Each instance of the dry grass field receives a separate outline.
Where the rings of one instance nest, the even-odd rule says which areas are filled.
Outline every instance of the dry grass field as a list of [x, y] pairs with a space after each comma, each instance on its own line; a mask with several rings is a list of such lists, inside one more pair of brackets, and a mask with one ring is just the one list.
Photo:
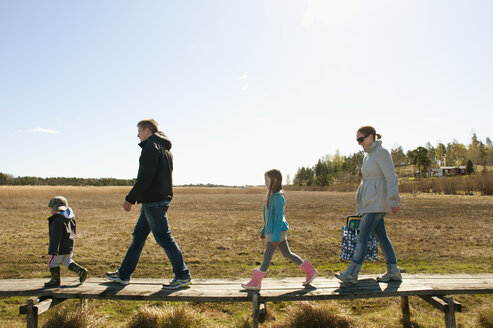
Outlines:
[[[91, 276], [103, 276], [105, 271], [117, 269], [131, 241], [131, 234], [141, 207], [136, 205], [128, 214], [121, 205], [129, 187], [34, 187], [26, 186], [10, 187], [2, 186], [0, 190], [0, 245], [0, 278], [21, 278], [48, 277], [47, 260], [48, 235], [47, 231], [48, 201], [53, 196], [64, 195], [76, 214], [78, 234], [75, 250], [74, 259], [89, 269]], [[386, 217], [386, 226], [401, 266], [409, 273], [478, 273], [493, 272], [492, 238], [493, 234], [493, 197], [416, 194], [404, 194], [401, 214]], [[175, 188], [175, 195], [168, 213], [170, 225], [174, 236], [183, 251], [186, 262], [194, 278], [248, 278], [252, 269], [260, 264], [265, 245], [255, 237], [262, 225], [261, 212], [265, 191], [261, 188], [240, 189], [216, 188]], [[345, 216], [354, 213], [354, 193], [286, 191], [286, 217], [290, 227], [288, 237], [292, 251], [303, 257], [309, 258], [323, 276], [331, 276], [348, 264], [339, 260], [341, 226], [345, 223]], [[360, 327], [400, 326], [399, 299], [378, 300], [345, 301], [340, 303], [355, 319]], [[164, 253], [150, 235], [134, 276], [171, 279], [172, 272]], [[250, 311], [249, 304], [195, 304], [202, 312], [206, 312], [212, 326], [236, 326]], [[128, 302], [94, 301], [93, 306], [109, 326], [122, 326], [141, 303]], [[493, 306], [493, 298], [489, 296], [462, 296], [465, 305], [463, 313], [458, 314], [457, 321], [463, 327], [475, 327], [481, 310]], [[440, 313], [420, 301], [412, 299], [411, 305], [425, 310], [412, 311], [415, 327], [440, 327], [443, 323]], [[17, 314], [17, 306], [25, 300], [21, 298], [0, 299], [0, 326], [24, 326], [23, 318]], [[301, 271], [276, 253], [269, 273], [270, 277], [302, 276]], [[272, 305], [272, 320], [262, 326], [271, 327], [284, 317], [287, 305], [281, 303]], [[364, 264], [362, 274], [384, 271], [384, 263]], [[61, 276], [73, 275], [64, 268]]]

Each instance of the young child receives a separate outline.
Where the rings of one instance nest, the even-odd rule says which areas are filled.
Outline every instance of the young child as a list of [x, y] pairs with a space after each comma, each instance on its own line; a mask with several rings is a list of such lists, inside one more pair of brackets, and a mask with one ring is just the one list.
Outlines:
[[51, 275], [51, 280], [45, 284], [45, 288], [60, 287], [60, 263], [64, 264], [70, 270], [78, 274], [80, 283], [82, 283], [87, 279], [88, 271], [72, 260], [73, 254], [74, 241], [76, 237], [76, 225], [72, 209], [68, 206], [68, 202], [66, 198], [62, 196], [58, 196], [50, 199], [48, 206], [51, 210], [52, 216], [48, 217], [49, 227], [49, 249], [48, 254], [50, 255], [48, 263]]
[[299, 256], [290, 251], [286, 237], [289, 226], [285, 219], [284, 214], [285, 197], [282, 191], [282, 176], [279, 170], [274, 169], [266, 172], [264, 176], [265, 180], [265, 184], [268, 190], [263, 209], [263, 213], [264, 225], [259, 233], [259, 239], [266, 239], [266, 248], [264, 254], [264, 258], [259, 270], [255, 269], [251, 280], [247, 283], [241, 285], [244, 289], [253, 290], [260, 290], [262, 280], [265, 276], [268, 269], [275, 250], [279, 247], [283, 256], [298, 265], [302, 271], [306, 274], [306, 279], [302, 285], [308, 285], [318, 276], [318, 272], [308, 260], [303, 261]]

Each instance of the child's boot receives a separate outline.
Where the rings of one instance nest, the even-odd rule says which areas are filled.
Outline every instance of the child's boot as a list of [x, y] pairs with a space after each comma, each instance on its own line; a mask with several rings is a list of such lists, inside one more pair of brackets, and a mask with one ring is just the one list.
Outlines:
[[69, 264], [68, 269], [78, 274], [80, 283], [82, 283], [86, 280], [88, 275], [88, 271], [84, 268], [80, 266], [80, 265], [73, 261]]
[[244, 289], [251, 290], [260, 290], [262, 280], [265, 276], [267, 274], [256, 269], [253, 271], [252, 278], [249, 282], [245, 284], [241, 284], [241, 285]]
[[397, 281], [401, 281], [402, 279], [401, 273], [399, 268], [397, 264], [387, 264], [387, 271], [384, 275], [377, 277], [377, 281], [382, 282]]
[[354, 285], [356, 285], [358, 281], [358, 275], [361, 268], [361, 265], [351, 261], [346, 271], [338, 273], [335, 274], [335, 277], [344, 282], [348, 282]]
[[58, 266], [59, 267], [54, 267], [50, 268], [51, 278], [52, 279], [48, 282], [43, 285], [47, 288], [51, 288], [58, 287], [60, 286], [60, 267]]
[[306, 279], [304, 283], [303, 281], [303, 286], [308, 285], [318, 276], [318, 272], [308, 260], [306, 259], [299, 268], [306, 274]]

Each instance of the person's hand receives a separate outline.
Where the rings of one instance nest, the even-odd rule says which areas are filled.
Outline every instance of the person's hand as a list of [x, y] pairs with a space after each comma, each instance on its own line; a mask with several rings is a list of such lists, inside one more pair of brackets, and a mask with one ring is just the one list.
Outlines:
[[266, 238], [265, 237], [262, 233], [263, 232], [259, 232], [258, 237], [261, 241], [262, 240]]
[[125, 200], [123, 203], [123, 207], [127, 212], [131, 210], [132, 204], [129, 202]]
[[397, 214], [399, 212], [400, 208], [398, 207], [391, 207], [392, 214]]
[[278, 246], [280, 242], [272, 242], [273, 246], [277, 247]]

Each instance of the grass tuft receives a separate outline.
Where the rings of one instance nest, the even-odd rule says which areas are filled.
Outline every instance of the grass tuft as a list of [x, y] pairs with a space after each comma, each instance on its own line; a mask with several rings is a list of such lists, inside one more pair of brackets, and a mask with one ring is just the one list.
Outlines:
[[47, 321], [42, 327], [45, 328], [91, 328], [95, 327], [100, 326], [100, 320], [95, 317], [94, 311], [86, 307], [75, 306], [68, 304], [64, 304], [64, 306], [61, 306], [53, 311], [49, 311], [50, 315]]
[[352, 320], [350, 319], [348, 314], [340, 307], [332, 304], [319, 304], [311, 302], [302, 302], [298, 304], [290, 306], [288, 310], [289, 316], [286, 320], [275, 326], [277, 328], [350, 328], [355, 326]]
[[152, 307], [140, 307], [136, 315], [132, 318], [127, 327], [130, 328], [201, 328], [206, 326], [202, 317], [194, 310], [189, 306], [179, 305], [177, 306], [172, 306], [164, 308], [150, 306]]
[[488, 308], [481, 312], [479, 316], [479, 326], [485, 328], [493, 328], [493, 308]]

